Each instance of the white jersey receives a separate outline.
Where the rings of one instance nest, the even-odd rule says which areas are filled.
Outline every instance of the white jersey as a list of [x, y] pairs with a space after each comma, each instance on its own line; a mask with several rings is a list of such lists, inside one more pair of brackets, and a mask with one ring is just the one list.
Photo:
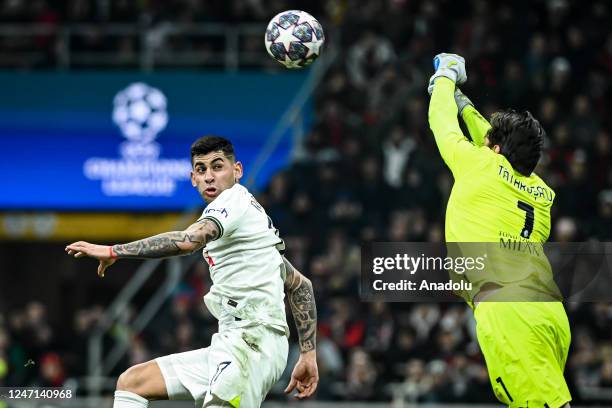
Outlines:
[[282, 330], [288, 335], [284, 301], [284, 289], [285, 269], [280, 251], [285, 246], [263, 208], [246, 188], [236, 183], [232, 188], [223, 191], [203, 212], [201, 219], [208, 219], [216, 224], [220, 233], [217, 239], [208, 243], [203, 250], [204, 259], [208, 262], [213, 285], [204, 300], [209, 310], [221, 322], [231, 316], [242, 325], [261, 324]]

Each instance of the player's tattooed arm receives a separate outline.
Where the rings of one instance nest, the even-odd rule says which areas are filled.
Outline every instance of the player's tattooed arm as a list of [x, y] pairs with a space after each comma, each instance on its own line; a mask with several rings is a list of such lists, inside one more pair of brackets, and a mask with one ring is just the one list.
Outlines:
[[303, 353], [317, 349], [316, 348], [317, 316], [315, 298], [311, 281], [300, 273], [284, 256], [283, 259], [286, 270], [286, 276], [284, 285], [288, 300], [294, 319], [298, 333], [300, 350]]
[[219, 235], [219, 230], [215, 223], [207, 219], [202, 219], [193, 224], [183, 231], [176, 231], [164, 233], [155, 236], [124, 244], [113, 245], [112, 250], [113, 254], [118, 258], [162, 258], [180, 255], [188, 255], [204, 247], [206, 243], [216, 239]]

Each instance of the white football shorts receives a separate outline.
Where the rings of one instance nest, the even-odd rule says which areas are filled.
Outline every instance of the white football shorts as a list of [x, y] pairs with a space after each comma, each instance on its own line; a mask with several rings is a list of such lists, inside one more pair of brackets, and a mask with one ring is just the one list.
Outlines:
[[219, 333], [214, 334], [209, 347], [181, 353], [173, 354], [155, 359], [163, 375], [170, 400], [195, 400], [195, 408], [230, 407], [254, 408], [260, 406], [269, 391], [281, 376], [286, 366], [288, 354], [288, 340], [284, 333], [264, 326], [252, 326], [248, 327], [227, 327]]

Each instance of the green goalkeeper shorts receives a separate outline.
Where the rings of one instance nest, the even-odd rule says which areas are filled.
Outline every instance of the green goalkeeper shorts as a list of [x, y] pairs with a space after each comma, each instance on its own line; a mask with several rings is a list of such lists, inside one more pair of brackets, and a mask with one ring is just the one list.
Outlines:
[[563, 374], [571, 339], [569, 324], [563, 305], [559, 302], [493, 302], [487, 301], [479, 303], [475, 310], [478, 340], [485, 358], [492, 387], [498, 400], [511, 407], [538, 407], [559, 408], [572, 399]]

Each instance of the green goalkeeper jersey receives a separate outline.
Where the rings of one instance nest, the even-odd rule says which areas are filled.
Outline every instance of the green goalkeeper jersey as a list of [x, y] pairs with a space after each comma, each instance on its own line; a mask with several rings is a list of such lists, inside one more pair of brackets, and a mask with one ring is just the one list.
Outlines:
[[466, 276], [474, 285], [470, 299], [476, 294], [483, 283], [491, 282], [506, 286], [516, 284], [557, 292], [550, 284], [552, 276], [550, 266], [541, 246], [548, 238], [550, 231], [550, 211], [555, 195], [552, 189], [535, 173], [525, 176], [514, 170], [506, 158], [484, 145], [485, 136], [491, 126], [472, 105], [466, 106], [461, 114], [473, 141], [469, 141], [461, 131], [457, 118], [458, 111], [454, 98], [455, 84], [449, 79], [441, 77], [436, 80], [429, 107], [429, 122], [442, 158], [450, 169], [455, 180], [447, 206], [445, 232], [446, 242], [461, 242], [496, 243], [487, 245], [495, 254], [494, 258], [489, 257], [489, 267], [486, 274]]

